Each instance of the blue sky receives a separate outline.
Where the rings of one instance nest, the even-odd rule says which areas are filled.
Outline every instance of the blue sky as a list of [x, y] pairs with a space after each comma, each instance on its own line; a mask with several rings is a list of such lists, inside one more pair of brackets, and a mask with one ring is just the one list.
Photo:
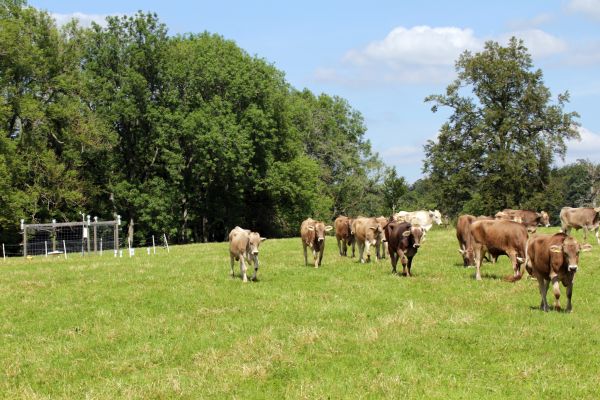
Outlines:
[[542, 68], [546, 84], [554, 95], [569, 89], [572, 98], [565, 110], [580, 112], [582, 141], [570, 143], [565, 163], [573, 162], [580, 157], [600, 163], [600, 0], [542, 0], [490, 2], [461, 0], [449, 1], [306, 1], [298, 2], [272, 1], [140, 1], [136, 0], [87, 2], [37, 0], [28, 4], [52, 13], [60, 24], [76, 15], [84, 25], [92, 20], [99, 22], [107, 15], [134, 13], [139, 10], [156, 12], [171, 34], [208, 31], [232, 40], [249, 53], [265, 59], [284, 72], [289, 82], [298, 89], [308, 88], [314, 92], [342, 96], [363, 114], [368, 130], [366, 136], [386, 163], [395, 167], [410, 183], [421, 177], [424, 142], [435, 138], [440, 127], [449, 114], [446, 110], [434, 114], [423, 100], [425, 96], [443, 92], [454, 76], [454, 61], [464, 49], [476, 51], [489, 39], [504, 43], [512, 35], [522, 38], [533, 56], [535, 68]]

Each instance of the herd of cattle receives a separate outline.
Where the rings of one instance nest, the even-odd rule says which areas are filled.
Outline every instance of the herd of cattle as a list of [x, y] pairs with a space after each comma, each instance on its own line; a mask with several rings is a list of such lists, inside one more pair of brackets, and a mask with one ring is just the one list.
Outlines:
[[[516, 281], [522, 278], [521, 269], [522, 265], [538, 282], [542, 300], [540, 306], [543, 310], [548, 311], [546, 296], [550, 281], [552, 282], [556, 309], [560, 309], [560, 281], [567, 289], [567, 311], [571, 310], [573, 279], [578, 267], [579, 252], [591, 250], [590, 244], [581, 245], [569, 235], [572, 228], [584, 230], [584, 241], [587, 241], [587, 232], [593, 230], [599, 245], [600, 208], [577, 208], [565, 207], [560, 211], [561, 233], [535, 235], [537, 226], [550, 226], [549, 213], [523, 210], [504, 209], [493, 217], [465, 215], [459, 216], [456, 226], [456, 233], [464, 266], [476, 266], [476, 280], [481, 280], [481, 265], [484, 259], [495, 262], [500, 255], [509, 256], [513, 269], [513, 274], [508, 280]], [[351, 218], [344, 216], [337, 217], [333, 226], [309, 218], [302, 222], [300, 230], [305, 262], [308, 266], [307, 248], [311, 249], [314, 267], [318, 268], [322, 264], [326, 232], [334, 229], [340, 256], [346, 256], [350, 247], [354, 258], [357, 245], [361, 264], [370, 261], [372, 247], [378, 260], [389, 254], [393, 273], [397, 271], [397, 262], [401, 261], [403, 268], [402, 275], [411, 276], [412, 261], [427, 233], [434, 224], [442, 224], [441, 212], [435, 211], [398, 212], [390, 217], [363, 217]], [[243, 282], [248, 281], [246, 262], [254, 265], [254, 273], [251, 279], [255, 281], [259, 265], [258, 256], [260, 243], [265, 240], [257, 233], [237, 227], [229, 233], [231, 272], [234, 277], [234, 260], [239, 260]]]

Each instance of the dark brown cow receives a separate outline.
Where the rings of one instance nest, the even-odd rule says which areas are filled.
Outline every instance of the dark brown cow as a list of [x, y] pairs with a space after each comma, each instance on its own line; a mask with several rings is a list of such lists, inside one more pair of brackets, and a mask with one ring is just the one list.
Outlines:
[[521, 278], [521, 265], [524, 263], [526, 254], [526, 245], [528, 238], [527, 230], [524, 225], [513, 221], [497, 220], [478, 220], [471, 223], [471, 233], [473, 241], [473, 250], [476, 269], [476, 279], [481, 281], [480, 268], [485, 250], [487, 250], [494, 259], [501, 255], [507, 255], [510, 259], [513, 266], [513, 276], [511, 280], [516, 280]]
[[392, 268], [392, 274], [397, 272], [396, 266], [399, 258], [403, 266], [403, 270], [402, 275], [411, 276], [411, 272], [412, 260], [417, 252], [424, 234], [424, 229], [417, 225], [412, 225], [406, 222], [396, 222], [390, 221], [385, 228], [385, 235], [387, 240]]
[[561, 231], [569, 235], [572, 228], [578, 230], [583, 228], [584, 232], [584, 241], [587, 241], [587, 234], [588, 230], [594, 230], [599, 245], [600, 243], [599, 231], [600, 221], [600, 207], [594, 208], [579, 208], [563, 207], [560, 212], [561, 226]]
[[351, 229], [352, 223], [352, 219], [345, 216], [339, 215], [336, 219], [334, 223], [335, 231], [336, 238], [338, 246], [340, 256], [347, 256], [347, 250], [348, 246], [352, 245], [352, 258], [355, 255], [354, 236]]
[[503, 211], [499, 212], [495, 215], [497, 219], [501, 219], [513, 221], [521, 223], [527, 227], [531, 231], [535, 231], [538, 226], [550, 226], [550, 221], [548, 213], [544, 211], [539, 212], [528, 210], [503, 209]]
[[320, 266], [322, 261], [325, 243], [325, 232], [334, 228], [329, 225], [325, 226], [324, 222], [312, 220], [310, 217], [301, 223], [301, 237], [303, 248], [305, 261], [305, 265], [308, 265], [307, 258], [307, 247], [311, 247], [314, 260], [314, 267], [317, 268]]
[[573, 309], [571, 301], [573, 286], [573, 279], [575, 274], [578, 269], [579, 255], [579, 251], [587, 251], [591, 250], [591, 245], [587, 244], [582, 246], [572, 237], [568, 236], [564, 233], [559, 233], [552, 235], [539, 235], [532, 238], [529, 242], [527, 249], [527, 257], [526, 268], [538, 281], [541, 298], [540, 308], [545, 311], [548, 311], [547, 294], [549, 283], [552, 282], [555, 299], [554, 306], [556, 310], [560, 310], [560, 292], [559, 281], [567, 288], [567, 304], [566, 311], [569, 312]]

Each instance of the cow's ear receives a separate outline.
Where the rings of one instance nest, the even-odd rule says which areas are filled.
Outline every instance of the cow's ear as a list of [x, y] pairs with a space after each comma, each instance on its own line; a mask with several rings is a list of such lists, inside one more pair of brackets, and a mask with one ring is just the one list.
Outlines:
[[580, 250], [584, 252], [591, 251], [592, 249], [592, 245], [587, 243], [580, 246]]
[[557, 245], [553, 245], [549, 247], [550, 252], [557, 253], [561, 253], [562, 251], [562, 246]]
[[325, 227], [325, 231], [329, 231], [333, 229], [334, 228], [330, 225], [328, 225]]
[[405, 231], [402, 234], [403, 237], [407, 237], [411, 235], [411, 231], [409, 230]]
[[314, 226], [308, 226], [308, 230], [310, 231], [314, 231], [315, 227], [314, 229]]
[[266, 240], [267, 240], [267, 238], [261, 237], [260, 240], [262, 242]]
[[378, 229], [378, 225], [377, 227], [370, 227], [369, 229], [376, 231]]
[[594, 210], [596, 212], [600, 212], [600, 207], [595, 207]]

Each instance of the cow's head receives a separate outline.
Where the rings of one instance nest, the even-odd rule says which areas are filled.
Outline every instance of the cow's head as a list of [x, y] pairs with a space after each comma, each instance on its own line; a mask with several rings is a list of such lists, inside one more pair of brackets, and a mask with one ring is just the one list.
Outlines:
[[544, 211], [542, 211], [536, 214], [540, 222], [540, 224], [546, 227], [549, 227], [550, 225], [550, 218], [548, 213]]
[[259, 252], [259, 246], [262, 241], [266, 240], [266, 238], [261, 238], [258, 232], [251, 232], [249, 235], [248, 248], [249, 246], [248, 253], [254, 256], [258, 256]]
[[315, 232], [315, 237], [319, 242], [323, 242], [325, 237], [325, 232], [333, 229], [333, 227], [329, 225], [325, 226], [323, 222], [316, 222], [315, 224], [308, 227], [309, 230]]
[[550, 251], [553, 253], [562, 253], [563, 256], [568, 266], [568, 271], [576, 272], [578, 268], [579, 252], [582, 251], [586, 252], [591, 250], [592, 246], [588, 244], [580, 245], [575, 239], [571, 237], [567, 237], [561, 245], [554, 245], [550, 246]]
[[405, 237], [409, 237], [412, 236], [413, 238], [413, 247], [418, 249], [420, 247], [423, 236], [424, 235], [424, 231], [422, 227], [417, 225], [411, 225], [411, 227], [406, 231], [401, 234]]
[[442, 216], [440, 212], [441, 211], [436, 210], [432, 211], [430, 209], [429, 214], [433, 221], [434, 222], [438, 225], [441, 225], [442, 223]]

